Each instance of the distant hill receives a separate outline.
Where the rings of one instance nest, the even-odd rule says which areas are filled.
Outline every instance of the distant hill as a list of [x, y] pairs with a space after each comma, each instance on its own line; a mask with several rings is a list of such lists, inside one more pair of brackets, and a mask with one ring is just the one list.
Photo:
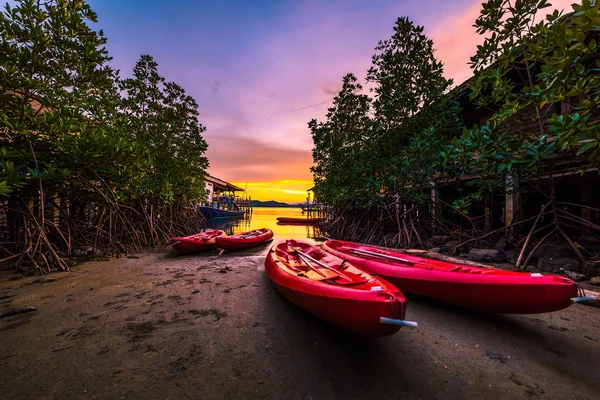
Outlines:
[[252, 200], [252, 206], [255, 207], [301, 207], [301, 205], [284, 203], [285, 202], [281, 202], [270, 200], [272, 201], [266, 201]]

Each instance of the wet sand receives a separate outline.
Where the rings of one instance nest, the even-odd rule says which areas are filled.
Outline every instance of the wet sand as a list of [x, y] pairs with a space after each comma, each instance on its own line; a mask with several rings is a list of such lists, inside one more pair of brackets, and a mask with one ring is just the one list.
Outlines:
[[409, 297], [407, 319], [419, 322], [418, 330], [403, 329], [389, 338], [371, 339], [354, 336], [332, 327], [295, 307], [277, 294], [265, 274], [263, 264], [267, 246], [254, 251], [177, 257], [165, 253], [81, 264], [70, 272], [49, 275], [57, 281], [33, 283], [39, 276], [0, 283], [0, 314], [12, 307], [36, 306], [35, 312], [0, 319], [0, 399], [375, 399], [600, 399], [600, 309], [577, 304], [559, 312], [535, 315], [493, 315], [471, 312], [417, 297]]

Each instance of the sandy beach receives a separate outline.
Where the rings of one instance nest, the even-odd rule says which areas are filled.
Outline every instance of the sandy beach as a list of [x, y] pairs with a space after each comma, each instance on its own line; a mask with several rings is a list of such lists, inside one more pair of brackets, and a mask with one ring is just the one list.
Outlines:
[[35, 306], [37, 311], [0, 319], [0, 398], [7, 399], [321, 399], [530, 399], [595, 399], [600, 397], [600, 326], [599, 309], [578, 304], [558, 312], [536, 315], [493, 315], [471, 312], [413, 296], [408, 298], [408, 319], [419, 322], [418, 330], [403, 329], [393, 336], [380, 339], [357, 337], [332, 327], [290, 304], [275, 291], [263, 269], [265, 247], [240, 253], [212, 253], [182, 257], [167, 253], [149, 253], [103, 262], [90, 262], [74, 267], [72, 272], [50, 274], [46, 282], [36, 283], [38, 276], [0, 283], [0, 314], [11, 307]]

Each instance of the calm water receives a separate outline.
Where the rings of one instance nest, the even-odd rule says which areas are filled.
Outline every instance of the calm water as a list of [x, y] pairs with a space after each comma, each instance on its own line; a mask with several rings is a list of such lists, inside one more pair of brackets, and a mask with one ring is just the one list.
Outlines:
[[270, 208], [256, 207], [251, 214], [247, 215], [245, 219], [217, 219], [209, 220], [206, 228], [222, 229], [229, 235], [236, 234], [251, 230], [262, 228], [270, 228], [274, 233], [274, 240], [291, 239], [316, 239], [320, 237], [321, 233], [318, 227], [314, 226], [290, 225], [278, 225], [276, 217], [301, 217], [306, 218], [306, 213], [302, 212], [301, 208]]

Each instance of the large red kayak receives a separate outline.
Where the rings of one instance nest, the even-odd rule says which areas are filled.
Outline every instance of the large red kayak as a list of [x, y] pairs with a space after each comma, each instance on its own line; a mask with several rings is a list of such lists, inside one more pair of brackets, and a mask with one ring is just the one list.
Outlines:
[[209, 230], [185, 237], [180, 237], [172, 238], [170, 243], [174, 250], [181, 253], [191, 253], [203, 251], [216, 248], [216, 238], [219, 237], [226, 236], [225, 232], [221, 230]]
[[525, 314], [550, 312], [568, 307], [571, 303], [571, 298], [577, 296], [577, 286], [572, 280], [556, 275], [517, 272], [457, 264], [420, 257], [385, 249], [345, 241], [329, 240], [323, 243], [323, 249], [346, 260], [372, 274], [383, 277], [395, 285], [404, 292], [417, 294], [438, 299], [451, 304], [471, 309], [497, 313]]
[[274, 234], [269, 228], [263, 228], [229, 236], [221, 236], [216, 238], [217, 247], [227, 250], [236, 250], [243, 249], [259, 245], [271, 240]]
[[386, 336], [397, 332], [401, 326], [416, 326], [416, 324], [403, 320], [406, 312], [405, 298], [399, 290], [385, 280], [374, 277], [358, 269], [349, 263], [304, 242], [292, 240], [288, 240], [274, 245], [270, 250], [265, 261], [266, 272], [278, 291], [293, 303], [338, 327], [357, 333], [370, 336]]
[[278, 221], [282, 223], [295, 224], [314, 224], [325, 220], [325, 218], [313, 218], [291, 217], [278, 217], [277, 220]]

